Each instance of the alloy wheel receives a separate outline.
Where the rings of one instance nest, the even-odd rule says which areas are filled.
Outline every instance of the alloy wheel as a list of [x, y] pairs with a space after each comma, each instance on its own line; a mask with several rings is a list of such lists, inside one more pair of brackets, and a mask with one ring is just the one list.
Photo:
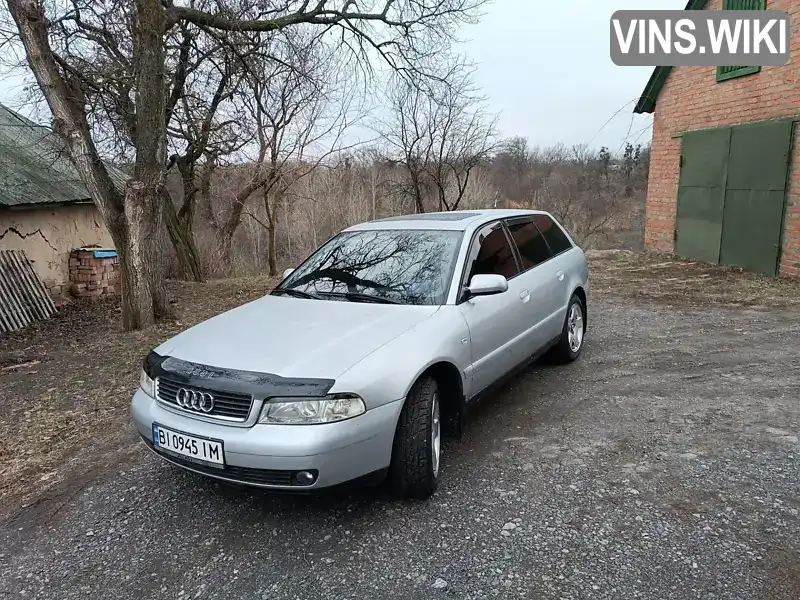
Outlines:
[[441, 449], [441, 433], [440, 410], [438, 397], [438, 393], [433, 394], [431, 413], [432, 411], [431, 438], [431, 453], [433, 473], [434, 477], [438, 477], [440, 463]]
[[568, 334], [568, 341], [570, 348], [573, 353], [577, 353], [581, 347], [584, 335], [583, 318], [583, 312], [580, 304], [576, 302], [571, 307], [567, 322]]

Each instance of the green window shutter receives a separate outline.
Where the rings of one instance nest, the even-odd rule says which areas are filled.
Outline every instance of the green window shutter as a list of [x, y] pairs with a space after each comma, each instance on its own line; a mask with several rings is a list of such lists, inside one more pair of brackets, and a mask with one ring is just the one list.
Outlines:
[[[718, 66], [716, 73], [716, 79], [718, 82], [730, 79], [760, 72], [761, 66]], [[766, 10], [766, 0], [723, 0], [723, 10]]]
[[724, 0], [723, 5], [723, 10], [766, 10], [766, 0]]

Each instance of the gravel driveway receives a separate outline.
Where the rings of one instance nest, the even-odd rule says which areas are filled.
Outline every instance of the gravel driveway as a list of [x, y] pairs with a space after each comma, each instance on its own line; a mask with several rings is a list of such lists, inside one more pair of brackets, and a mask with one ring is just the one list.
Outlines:
[[591, 303], [588, 344], [581, 360], [566, 368], [536, 365], [483, 404], [472, 416], [465, 439], [446, 445], [441, 487], [428, 503], [398, 502], [377, 490], [310, 498], [272, 496], [223, 486], [173, 469], [140, 448], [135, 464], [45, 510], [31, 510], [0, 527], [0, 598], [306, 598], [654, 598], [800, 599], [800, 312], [716, 308], [677, 309], [640, 301], [608, 298]]

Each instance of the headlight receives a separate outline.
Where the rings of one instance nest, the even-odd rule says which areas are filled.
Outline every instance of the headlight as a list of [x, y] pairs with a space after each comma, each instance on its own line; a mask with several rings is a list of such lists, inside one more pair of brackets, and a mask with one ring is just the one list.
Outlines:
[[359, 396], [352, 394], [335, 394], [322, 398], [311, 398], [307, 399], [295, 398], [273, 398], [264, 403], [259, 419], [259, 423], [294, 425], [319, 424], [339, 421], [355, 417], [364, 413], [366, 409], [364, 402]]
[[145, 393], [151, 397], [155, 398], [155, 385], [154, 380], [149, 377], [146, 372], [142, 368], [140, 375], [140, 387]]

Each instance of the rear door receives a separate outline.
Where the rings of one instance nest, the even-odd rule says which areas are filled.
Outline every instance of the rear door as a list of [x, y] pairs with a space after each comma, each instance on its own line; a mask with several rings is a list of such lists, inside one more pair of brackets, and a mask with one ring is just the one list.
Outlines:
[[558, 224], [547, 214], [536, 214], [507, 220], [508, 227], [519, 254], [522, 270], [520, 277], [523, 281], [526, 288], [531, 289], [531, 300], [528, 315], [530, 329], [528, 335], [530, 354], [534, 353], [558, 336], [561, 332], [571, 291], [568, 287], [570, 283], [569, 270], [574, 268], [571, 252], [573, 245]]
[[553, 296], [548, 303], [553, 312], [548, 315], [546, 329], [550, 335], [549, 341], [561, 333], [566, 315], [567, 307], [573, 291], [569, 286], [574, 285], [575, 270], [581, 263], [573, 252], [574, 246], [559, 224], [546, 214], [534, 215], [534, 222], [542, 233], [548, 245], [553, 256], [549, 262], [546, 275], [556, 281]]
[[521, 272], [518, 278], [530, 294], [530, 300], [525, 304], [524, 315], [525, 332], [524, 355], [530, 356], [547, 343], [551, 337], [548, 325], [548, 317], [554, 310], [555, 304], [552, 300], [557, 293], [558, 283], [552, 266], [548, 264], [552, 257], [552, 253], [542, 233], [536, 225], [532, 216], [526, 216], [507, 220], [506, 224], [518, 251], [521, 267]]
[[511, 370], [524, 359], [524, 344], [523, 335], [526, 322], [526, 312], [530, 296], [519, 277], [519, 265], [502, 222], [496, 222], [482, 227], [472, 239], [462, 279], [462, 286], [466, 286], [475, 274], [497, 274], [505, 276], [508, 281], [509, 289], [503, 293], [472, 298], [459, 303], [459, 308], [469, 328], [472, 363], [469, 373], [464, 374], [473, 378], [472, 390], [478, 393]]

